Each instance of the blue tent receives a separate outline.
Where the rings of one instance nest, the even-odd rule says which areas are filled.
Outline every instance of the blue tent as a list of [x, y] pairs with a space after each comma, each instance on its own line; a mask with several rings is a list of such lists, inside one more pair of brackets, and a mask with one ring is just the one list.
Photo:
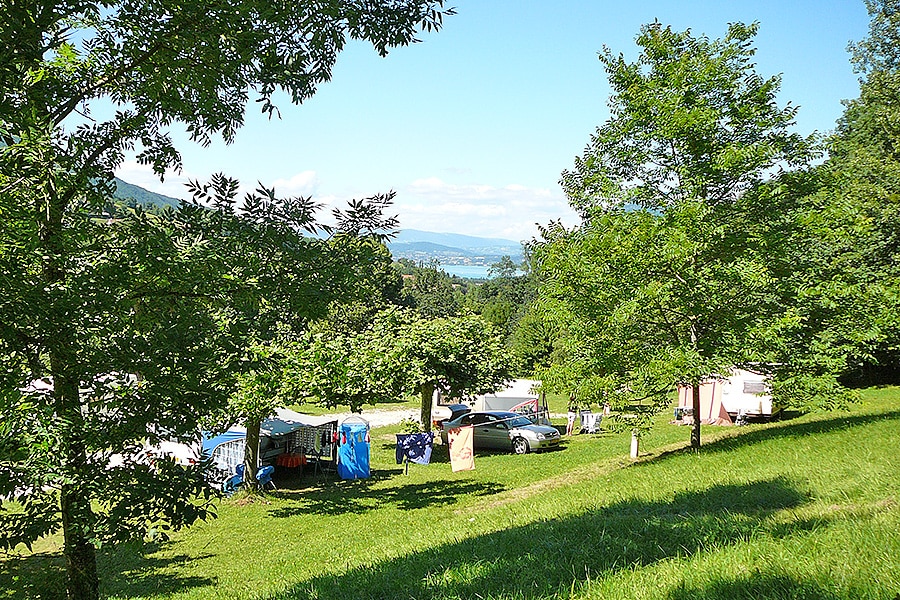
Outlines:
[[216, 448], [222, 444], [245, 438], [247, 433], [242, 429], [240, 430], [229, 430], [221, 434], [215, 436], [211, 438], [207, 438], [207, 433], [203, 432], [202, 443], [202, 451], [205, 456], [210, 456]]
[[[260, 431], [261, 440], [260, 451], [261, 462], [273, 462], [275, 456], [284, 451], [284, 440], [287, 435], [304, 428], [318, 426], [336, 422], [332, 416], [316, 417], [302, 414], [283, 408], [278, 408], [273, 415], [261, 422]], [[204, 456], [214, 456], [216, 449], [231, 442], [246, 439], [246, 429], [241, 426], [234, 426], [221, 434], [209, 437], [209, 433], [203, 432], [201, 448]], [[215, 457], [214, 461], [220, 468], [230, 472], [234, 466], [243, 462], [244, 452], [242, 444], [233, 444], [219, 452]]]

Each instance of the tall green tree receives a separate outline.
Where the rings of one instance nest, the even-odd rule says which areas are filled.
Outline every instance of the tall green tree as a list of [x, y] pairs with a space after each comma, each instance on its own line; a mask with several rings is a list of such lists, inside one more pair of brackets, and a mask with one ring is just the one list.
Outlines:
[[403, 268], [408, 276], [404, 278], [403, 292], [401, 301], [402, 305], [412, 308], [422, 316], [437, 318], [454, 316], [459, 315], [461, 307], [461, 294], [457, 292], [449, 275], [441, 269], [436, 260], [430, 263], [415, 265], [405, 264]]
[[518, 266], [508, 256], [504, 256], [488, 270], [494, 276], [467, 289], [465, 301], [466, 306], [482, 316], [509, 336], [524, 313], [528, 305], [534, 298], [535, 286], [532, 278], [528, 275], [517, 275]]
[[421, 423], [427, 432], [431, 427], [431, 413], [435, 389], [453, 398], [462, 398], [497, 390], [510, 376], [510, 362], [501, 337], [487, 322], [475, 315], [432, 318], [424, 317], [409, 309], [390, 307], [381, 311], [364, 327], [355, 331], [343, 331], [328, 320], [314, 324], [305, 341], [297, 371], [298, 388], [315, 401], [330, 406], [345, 405], [356, 412], [365, 404], [395, 401], [415, 394], [421, 398]]
[[900, 128], [898, 57], [898, 2], [866, 2], [872, 19], [868, 38], [852, 45], [854, 67], [860, 75], [860, 98], [849, 101], [834, 133], [826, 139], [827, 160], [809, 170], [785, 174], [748, 194], [744, 228], [769, 229], [766, 235], [772, 267], [783, 306], [781, 314], [771, 319], [769, 328], [759, 327], [760, 344], [766, 348], [772, 362], [781, 364], [774, 390], [793, 405], [832, 406], [846, 401], [853, 392], [835, 383], [834, 373], [841, 374], [841, 381], [860, 384], [894, 381], [900, 376], [900, 292], [897, 287], [900, 208]]
[[303, 396], [321, 405], [332, 407], [345, 406], [353, 412], [359, 412], [364, 405], [374, 405], [384, 402], [395, 402], [403, 397], [407, 363], [403, 355], [404, 347], [399, 341], [398, 334], [402, 324], [408, 322], [394, 313], [398, 308], [382, 308], [379, 312], [362, 322], [358, 321], [349, 327], [341, 318], [329, 318], [313, 323], [303, 342], [296, 373], [299, 389]]
[[[217, 361], [202, 357], [206, 341], [219, 335], [214, 326], [198, 322], [191, 314], [205, 314], [191, 303], [205, 285], [229, 285], [218, 273], [205, 277], [186, 266], [205, 251], [202, 236], [165, 238], [141, 229], [136, 220], [108, 226], [91, 221], [111, 196], [113, 173], [129, 150], [161, 176], [167, 168], [181, 168], [181, 158], [167, 131], [170, 124], [183, 123], [194, 141], [206, 145], [218, 134], [229, 143], [241, 125], [248, 101], [253, 98], [268, 115], [278, 114], [272, 95], [283, 89], [295, 104], [311, 96], [319, 83], [327, 80], [338, 54], [349, 39], [368, 40], [380, 54], [414, 41], [418, 31], [438, 29], [445, 14], [441, 0], [349, 1], [327, 5], [249, 0], [188, 3], [165, 0], [142, 2], [107, 1], [11, 0], [0, 5], [0, 154], [0, 262], [0, 284], [9, 292], [0, 303], [4, 411], [23, 416], [23, 425], [40, 425], [47, 436], [4, 458], [4, 489], [57, 490], [39, 502], [52, 522], [61, 523], [64, 532], [68, 597], [81, 600], [99, 596], [94, 546], [104, 540], [100, 524], [132, 536], [150, 520], [135, 513], [130, 521], [118, 517], [111, 489], [98, 482], [105, 478], [105, 455], [111, 445], [128, 446], [171, 415], [189, 413], [201, 404], [181, 399], [203, 379], [191, 365], [208, 364], [214, 372]], [[94, 381], [103, 374], [141, 373], [140, 393], [98, 393]], [[45, 477], [20, 487], [17, 477], [39, 457], [46, 462]], [[142, 416], [136, 405], [151, 402], [148, 389], [167, 389], [169, 400]], [[52, 391], [23, 398], [21, 389], [44, 376], [53, 380]], [[133, 503], [133, 507], [156, 506], [159, 517], [190, 522], [186, 504], [180, 516], [170, 517], [164, 495], [158, 503]], [[98, 435], [120, 412], [129, 416], [121, 437]], [[6, 545], [31, 540], [41, 527], [7, 537]], [[30, 515], [40, 512], [31, 497], [22, 498]], [[145, 257], [124, 250], [144, 245]], [[143, 467], [134, 467], [122, 472], [136, 475]], [[165, 486], [153, 485], [159, 495]]]
[[400, 350], [396, 366], [401, 389], [405, 394], [418, 393], [421, 400], [420, 420], [425, 431], [430, 431], [434, 391], [438, 390], [447, 397], [460, 399], [497, 390], [510, 378], [510, 360], [502, 338], [491, 325], [475, 314], [455, 317], [400, 319], [396, 337]]
[[[855, 325], [856, 336], [838, 335], [850, 348], [846, 354], [848, 375], [860, 381], [896, 381], [900, 376], [900, 292], [896, 283], [900, 280], [898, 248], [900, 244], [900, 91], [900, 4], [895, 0], [870, 0], [866, 2], [871, 19], [868, 37], [851, 46], [853, 64], [860, 77], [860, 96], [848, 102], [834, 134], [828, 141], [829, 158], [818, 170], [820, 188], [805, 199], [807, 218], [820, 224], [828, 244], [816, 243], [823, 255], [822, 279], [834, 282], [821, 292], [826, 295], [840, 281], [846, 289], [856, 290], [857, 302], [835, 321]], [[860, 315], [870, 317], [861, 323]]]
[[[790, 132], [797, 108], [776, 105], [779, 77], [762, 78], [754, 69], [752, 40], [759, 26], [733, 23], [723, 39], [711, 40], [654, 23], [643, 27], [636, 41], [642, 52], [633, 63], [607, 49], [600, 56], [614, 94], [609, 101], [611, 118], [598, 129], [572, 170], [563, 173], [561, 182], [572, 205], [582, 216], [582, 224], [570, 231], [556, 224], [547, 228], [534, 248], [533, 266], [542, 280], [542, 301], [566, 328], [564, 361], [543, 374], [548, 382], [567, 391], [579, 389], [598, 400], [601, 392], [621, 406], [647, 401], [651, 407], [662, 405], [675, 384], [692, 385], [695, 414], [699, 415], [699, 385], [707, 378], [753, 360], [751, 330], [772, 305], [769, 270], [752, 231], [736, 229], [743, 196], [779, 168], [806, 164], [813, 142]], [[692, 447], [701, 445], [698, 419], [691, 433]]]
[[515, 263], [509, 255], [503, 255], [498, 262], [491, 264], [488, 270], [488, 275], [503, 278], [510, 278], [515, 276], [519, 266], [515, 264]]
[[[220, 368], [221, 325], [210, 313], [206, 298], [216, 297], [221, 281], [188, 215], [172, 214], [163, 220], [141, 212], [110, 222], [83, 217], [73, 220], [57, 256], [49, 256], [32, 211], [38, 207], [24, 202], [20, 205], [4, 205], [4, 234], [0, 250], [0, 273], [5, 290], [0, 303], [0, 358], [3, 367], [0, 397], [0, 497], [0, 545], [7, 549], [30, 544], [41, 535], [64, 528], [66, 561], [87, 594], [97, 590], [93, 546], [140, 537], [150, 527], [179, 527], [212, 514], [200, 471], [161, 460], [152, 465], [138, 459], [145, 442], [154, 444], [167, 437], [190, 439], [198, 429], [198, 416], [227, 397], [226, 376]], [[9, 510], [9, 497], [14, 498], [22, 510]]]

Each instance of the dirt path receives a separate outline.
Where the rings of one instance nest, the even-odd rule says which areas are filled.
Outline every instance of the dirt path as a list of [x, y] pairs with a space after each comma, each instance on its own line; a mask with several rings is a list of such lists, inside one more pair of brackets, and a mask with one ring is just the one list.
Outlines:
[[[414, 409], [365, 409], [357, 415], [368, 421], [371, 427], [380, 427], [399, 423], [405, 419], [419, 421], [420, 410], [416, 408]], [[447, 418], [450, 414], [449, 408], [441, 407], [435, 407], [432, 414], [433, 419]], [[355, 413], [344, 412], [331, 415], [341, 421]]]
[[[380, 427], [399, 423], [405, 419], [419, 421], [420, 410], [417, 408], [410, 408], [408, 409], [365, 409], [357, 415], [367, 420], [371, 427]], [[432, 419], [444, 419], [450, 417], [450, 412], [449, 408], [443, 406], [433, 407]], [[356, 413], [344, 412], [330, 415], [340, 421]], [[565, 414], [550, 413], [550, 418], [566, 418]]]

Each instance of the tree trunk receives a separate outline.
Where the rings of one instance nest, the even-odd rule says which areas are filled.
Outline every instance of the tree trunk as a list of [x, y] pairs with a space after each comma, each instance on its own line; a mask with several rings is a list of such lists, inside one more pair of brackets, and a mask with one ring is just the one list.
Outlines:
[[244, 476], [243, 481], [246, 488], [254, 491], [258, 489], [257, 481], [256, 477], [258, 469], [259, 459], [259, 446], [261, 421], [258, 419], [249, 419], [246, 423], [245, 451], [244, 458]]
[[64, 552], [67, 576], [67, 599], [72, 600], [97, 600], [99, 596], [99, 584], [95, 548], [85, 535], [93, 518], [88, 500], [79, 491], [75, 485], [64, 485], [61, 490], [60, 503], [64, 537]]
[[700, 421], [701, 393], [700, 381], [692, 382], [692, 396], [693, 418], [691, 433], [691, 448], [699, 450], [701, 445], [700, 430], [701, 425]]
[[433, 397], [435, 386], [433, 382], [427, 382], [422, 384], [421, 389], [421, 410], [420, 417], [424, 432], [430, 432], [432, 423], [432, 411]]
[[[44, 308], [50, 319], [45, 333], [50, 376], [53, 382], [54, 413], [59, 427], [59, 462], [66, 482], [60, 488], [59, 504], [64, 540], [64, 555], [66, 563], [66, 592], [68, 600], [97, 600], [99, 596], [99, 582], [95, 548], [92, 542], [94, 521], [91, 505], [90, 483], [87, 479], [87, 454], [84, 417], [79, 387], [77, 340], [76, 326], [81, 321], [63, 295], [47, 295]], [[69, 255], [65, 232], [66, 199], [60, 196], [52, 174], [48, 172], [42, 199], [45, 210], [40, 236], [44, 254], [42, 272], [45, 289], [64, 288], [67, 280], [66, 261]], [[38, 112], [46, 114], [44, 105], [38, 104]]]
[[97, 600], [99, 596], [99, 581], [97, 569], [95, 548], [90, 539], [94, 521], [88, 492], [89, 487], [84, 479], [86, 456], [83, 434], [84, 421], [81, 411], [78, 383], [64, 373], [61, 347], [51, 347], [51, 372], [53, 376], [57, 416], [63, 424], [60, 436], [64, 470], [73, 481], [62, 486], [60, 493], [60, 509], [64, 539], [64, 552], [67, 576], [67, 599], [72, 600]]

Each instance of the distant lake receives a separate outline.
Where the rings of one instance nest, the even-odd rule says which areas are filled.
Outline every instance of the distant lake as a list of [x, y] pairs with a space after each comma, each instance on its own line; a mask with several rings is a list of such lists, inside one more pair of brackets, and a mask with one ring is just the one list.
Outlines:
[[477, 279], [487, 279], [490, 267], [486, 265], [440, 265], [440, 269], [451, 275], [454, 275], [462, 278]]
[[[440, 269], [451, 275], [454, 275], [462, 278], [475, 279], [487, 279], [492, 278], [487, 274], [491, 266], [485, 265], [440, 265]], [[515, 275], [522, 275], [523, 271], [517, 271]]]

